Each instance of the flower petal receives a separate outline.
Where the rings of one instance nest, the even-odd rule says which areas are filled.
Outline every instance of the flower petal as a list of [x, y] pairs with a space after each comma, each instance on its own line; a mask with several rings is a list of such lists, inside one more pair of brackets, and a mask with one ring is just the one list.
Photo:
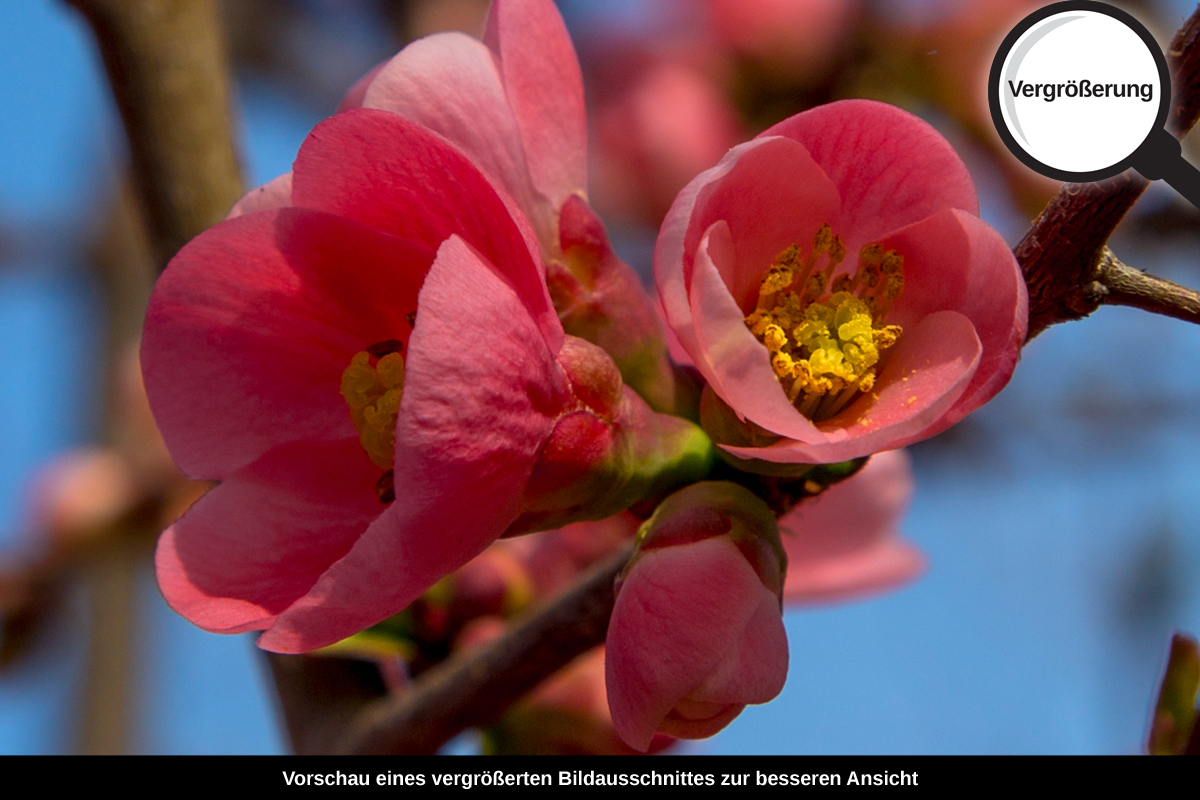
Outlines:
[[841, 215], [830, 223], [846, 241], [850, 253], [892, 231], [925, 218], [945, 208], [958, 208], [978, 216], [978, 200], [968, 171], [949, 143], [930, 124], [894, 106], [874, 101], [854, 99], [830, 103], [796, 115], [768, 129], [761, 136], [786, 136], [802, 144], [836, 187], [841, 199]]
[[924, 569], [924, 558], [918, 549], [898, 536], [897, 524], [909, 504], [914, 487], [908, 455], [900, 449], [876, 454], [858, 474], [797, 506], [780, 521], [781, 538], [788, 555], [788, 569], [783, 598], [788, 602], [816, 602], [849, 599], [886, 590], [907, 582]]
[[789, 402], [770, 364], [768, 351], [754, 336], [745, 324], [743, 312], [735, 303], [720, 275], [722, 265], [732, 260], [733, 246], [726, 222], [720, 221], [713, 224], [698, 247], [693, 272], [690, 298], [699, 352], [704, 360], [697, 360], [697, 366], [709, 381], [714, 391], [742, 415], [773, 432], [803, 442], [822, 442], [826, 437]]
[[[644, 552], [626, 577], [618, 594], [609, 628], [606, 649], [606, 682], [614, 725], [624, 742], [644, 752], [660, 724], [675, 705], [696, 690], [733, 650], [757, 611], [764, 587], [751, 566], [728, 537], [712, 537], [696, 543]], [[776, 604], [776, 624], [782, 627]]]
[[572, 193], [587, 193], [587, 131], [582, 78], [577, 57], [561, 16], [552, 0], [496, 0], [489, 15], [484, 40], [498, 59], [506, 93], [520, 130], [530, 174], [534, 187], [548, 198], [553, 208], [558, 209]]
[[836, 559], [803, 563], [797, 570], [794, 578], [790, 571], [784, 594], [785, 601], [791, 603], [821, 603], [851, 600], [888, 591], [902, 586], [922, 574], [926, 567], [926, 559], [918, 548], [893, 533], [887, 538], [861, 550]]
[[410, 239], [435, 250], [450, 236], [458, 234], [504, 275], [540, 327], [551, 349], [560, 348], [563, 334], [548, 293], [537, 240], [523, 216], [464, 153], [422, 125], [387, 112], [364, 108], [342, 113], [319, 124], [304, 142], [294, 165], [293, 202], [299, 206], [328, 211], [401, 238]]
[[982, 349], [971, 322], [964, 316], [954, 311], [940, 311], [926, 317], [915, 326], [905, 331], [882, 369], [872, 392], [861, 396], [846, 409], [818, 426], [829, 438], [825, 443], [806, 444], [798, 441], [783, 440], [764, 448], [750, 448], [721, 445], [724, 449], [741, 458], [755, 458], [780, 463], [833, 463], [903, 446], [924, 437], [962, 395], [977, 369]]
[[516, 293], [463, 240], [452, 236], [441, 248], [421, 291], [419, 319], [408, 349], [405, 384], [396, 431], [395, 473], [396, 501], [306, 595], [286, 610], [258, 642], [263, 648], [280, 652], [303, 652], [344, 638], [401, 610], [443, 576], [466, 563], [500, 535], [519, 514], [521, 493], [557, 414], [570, 398], [568, 381]]
[[839, 200], [836, 188], [803, 147], [784, 137], [760, 138], [752, 143], [759, 145], [732, 152], [725, 158], [736, 162], [720, 180], [709, 183], [698, 198], [685, 244], [688, 253], [694, 253], [702, 236], [715, 221], [726, 221], [737, 259], [721, 273], [737, 305], [747, 313], [754, 308], [761, 279], [777, 256], [791, 244], [808, 247], [820, 227], [836, 218]]
[[1028, 327], [1028, 296], [1023, 276], [1010, 249], [996, 231], [976, 217], [958, 210], [946, 210], [894, 232], [883, 239], [885, 248], [894, 248], [905, 256], [905, 284], [920, 286], [920, 291], [903, 292], [887, 321], [905, 326], [925, 315], [940, 310], [954, 310], [970, 318], [983, 347], [979, 368], [960, 399], [940, 422], [937, 431], [949, 426], [993, 397], [1007, 383], [1015, 367]]
[[446, 32], [414, 41], [388, 62], [366, 93], [363, 106], [392, 112], [438, 132], [460, 148], [505, 189], [542, 232], [543, 239], [553, 238], [554, 210], [532, 185], [520, 128], [506, 96], [502, 78], [492, 53], [481, 41], [457, 32]]
[[335, 113], [341, 113], [356, 108], [363, 107], [366, 94], [375, 79], [389, 63], [390, 59], [378, 64], [366, 73], [348, 89], [339, 103]]
[[231, 219], [252, 213], [291, 206], [292, 173], [288, 172], [276, 177], [267, 183], [249, 192], [232, 207], [225, 219]]
[[329, 565], [342, 557], [383, 508], [373, 487], [381, 471], [369, 462], [356, 438], [335, 442], [286, 444], [275, 448], [210, 491], [164, 533], [158, 544], [156, 563], [159, 585], [169, 605], [204, 630], [233, 633], [269, 627], [275, 616], [308, 590]]
[[655, 250], [655, 278], [666, 319], [680, 342], [698, 364], [703, 352], [697, 341], [688, 293], [693, 276], [694, 258], [703, 237], [718, 220], [727, 222], [736, 257], [723, 267], [722, 277], [737, 305], [745, 311], [752, 309], [762, 275], [787, 245], [808, 243], [821, 225], [836, 218], [838, 202], [836, 189], [804, 149], [785, 137], [760, 138], [732, 149], [718, 165], [698, 176], [680, 193], [663, 223]]
[[718, 704], [756, 704], [769, 702], [781, 692], [786, 682], [789, 659], [788, 645], [785, 630], [782, 624], [779, 597], [760, 583], [757, 589], [757, 604], [752, 615], [715, 670], [709, 674], [701, 685], [688, 694], [690, 700]]
[[683, 700], [669, 712], [659, 726], [657, 735], [685, 739], [701, 739], [711, 737], [729, 725], [745, 709], [745, 704], [730, 704], [710, 703], [699, 701]]
[[735, 153], [758, 144], [751, 142], [734, 148], [718, 165], [700, 174], [680, 192], [664, 220], [656, 243], [654, 257], [654, 273], [659, 302], [668, 329], [674, 334], [679, 345], [689, 356], [691, 362], [697, 359], [690, 354], [701, 352], [697, 341], [688, 288], [690, 282], [695, 249], [685, 249], [692, 223], [691, 218], [700, 195], [708, 186], [724, 177], [736, 163]]
[[298, 440], [336, 440], [356, 435], [347, 409], [339, 394], [341, 375], [353, 354], [382, 339], [407, 339], [409, 328], [403, 317], [411, 310], [432, 254], [426, 248], [330, 215], [298, 209], [284, 209], [231, 219], [205, 232], [184, 247], [159, 280], [149, 305], [141, 352], [146, 391], [172, 456], [184, 472], [198, 478], [223, 479], [277, 445]]

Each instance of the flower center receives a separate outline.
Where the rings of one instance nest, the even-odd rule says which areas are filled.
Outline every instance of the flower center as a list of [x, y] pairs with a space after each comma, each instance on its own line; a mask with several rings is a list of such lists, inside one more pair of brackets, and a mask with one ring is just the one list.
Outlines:
[[[761, 281], [757, 307], [744, 322], [770, 352], [772, 366], [789, 399], [807, 417], [817, 422], [835, 415], [861, 393], [872, 390], [881, 353], [895, 344], [902, 331], [899, 326], [882, 324], [903, 288], [903, 257], [893, 250], [885, 252], [879, 244], [869, 244], [861, 250], [857, 270], [833, 276], [846, 254], [842, 241], [825, 225], [817, 232], [807, 256], [794, 244], [778, 255]], [[816, 268], [822, 255], [827, 257], [823, 269]]]
[[349, 408], [353, 423], [358, 431], [361, 445], [373, 463], [385, 471], [393, 468], [395, 427], [404, 381], [404, 360], [399, 351], [403, 346], [397, 341], [382, 342], [354, 355], [342, 375], [340, 390]]

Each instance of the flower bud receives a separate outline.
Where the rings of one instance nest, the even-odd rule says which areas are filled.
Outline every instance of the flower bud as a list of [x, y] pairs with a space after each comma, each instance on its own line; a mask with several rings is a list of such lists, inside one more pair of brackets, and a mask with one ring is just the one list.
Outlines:
[[769, 702], [782, 690], [787, 674], [788, 650], [781, 615], [781, 594], [786, 562], [773, 514], [761, 500], [739, 485], [707, 481], [689, 487], [669, 497], [642, 527], [636, 554], [618, 579], [617, 596], [607, 636], [606, 681], [613, 720], [620, 737], [633, 748], [646, 751], [656, 731], [681, 738], [707, 738], [724, 727], [748, 704]]
[[711, 440], [696, 426], [678, 417], [653, 412], [643, 399], [624, 385], [613, 361], [602, 348], [568, 335], [559, 359], [569, 378], [576, 403], [558, 417], [527, 482], [523, 505], [524, 513], [509, 528], [506, 535], [556, 528], [579, 521], [604, 519], [629, 507], [634, 502], [659, 499], [676, 487], [697, 479], [707, 472], [713, 460]]
[[663, 326], [636, 273], [614, 253], [602, 223], [586, 201], [574, 194], [563, 205], [559, 219], [560, 245], [564, 262], [552, 261], [548, 266], [548, 282], [552, 298], [567, 333], [595, 343], [611, 355], [625, 381], [657, 411], [680, 413], [695, 402], [691, 395], [695, 388], [687, 381], [680, 381], [669, 362]]
[[1197, 731], [1198, 710], [1196, 706], [1200, 679], [1200, 646], [1195, 639], [1177, 632], [1172, 639], [1170, 654], [1151, 723], [1147, 749], [1150, 755], [1200, 755], [1200, 735]]

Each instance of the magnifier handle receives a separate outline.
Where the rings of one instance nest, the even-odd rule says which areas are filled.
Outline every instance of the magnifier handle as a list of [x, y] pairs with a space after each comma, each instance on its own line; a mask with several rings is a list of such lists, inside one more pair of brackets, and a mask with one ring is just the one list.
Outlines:
[[1200, 171], [1182, 157], [1181, 143], [1164, 129], [1160, 128], [1153, 131], [1133, 156], [1132, 165], [1142, 176], [1149, 180], [1164, 180], [1197, 208], [1200, 208]]

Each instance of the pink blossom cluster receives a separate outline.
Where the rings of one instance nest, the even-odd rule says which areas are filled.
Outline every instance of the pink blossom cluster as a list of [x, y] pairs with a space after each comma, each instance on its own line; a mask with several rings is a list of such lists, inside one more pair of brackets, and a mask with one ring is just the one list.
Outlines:
[[[855, 597], [900, 585], [921, 572], [922, 556], [897, 533], [912, 482], [900, 447], [938, 433], [993, 397], [1009, 380], [1025, 333], [1026, 294], [1016, 263], [1000, 237], [980, 219], [972, 181], [951, 146], [925, 122], [881, 102], [846, 101], [805, 112], [732, 149], [676, 197], [657, 241], [654, 276], [668, 334], [587, 202], [587, 127], [579, 66], [564, 24], [551, 0], [495, 0], [483, 41], [450, 32], [415, 41], [352, 89], [339, 113], [314, 128], [289, 172], [243, 198], [224, 221], [182, 248], [158, 283], [147, 316], [141, 356], [147, 394], [167, 446], [186, 475], [220, 482], [162, 535], [157, 552], [158, 581], [169, 605], [205, 630], [228, 633], [261, 630], [260, 647], [289, 654], [331, 646], [435, 596], [449, 575], [459, 588], [455, 634], [502, 611], [513, 596], [544, 597], [612, 543], [612, 519], [629, 534], [642, 518], [635, 555], [620, 579], [605, 651], [604, 711], [597, 711], [597, 669], [575, 682], [591, 693], [545, 686], [539, 703], [583, 709], [636, 751], [654, 748], [662, 735], [700, 738], [717, 732], [749, 704], [769, 701], [782, 689], [789, 659], [781, 604]], [[754, 494], [760, 474], [782, 476], [798, 487], [789, 513]], [[703, 384], [700, 414], [666, 355], [668, 340]], [[827, 489], [813, 466], [870, 458], [855, 477]]]

